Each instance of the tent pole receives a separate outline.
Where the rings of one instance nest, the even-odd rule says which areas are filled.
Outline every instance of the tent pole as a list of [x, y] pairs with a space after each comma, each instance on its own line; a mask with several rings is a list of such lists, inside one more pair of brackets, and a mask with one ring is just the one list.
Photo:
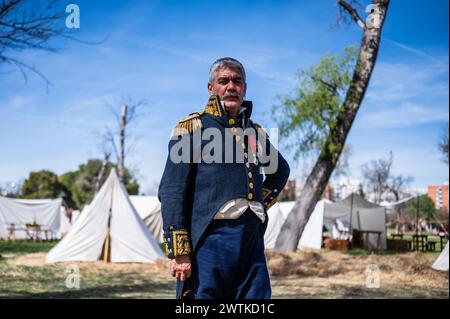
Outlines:
[[352, 222], [353, 206], [353, 198], [354, 194], [352, 191], [351, 196], [351, 203], [350, 214], [349, 231], [349, 238], [351, 243], [353, 244], [353, 231]]
[[111, 224], [112, 208], [112, 204], [114, 191], [114, 187], [111, 193], [108, 219], [107, 228], [107, 233], [104, 244], [104, 248], [102, 254], [102, 258], [101, 259], [106, 263], [111, 262], [111, 258], [110, 253], [111, 249], [110, 240], [110, 230]]
[[108, 228], [107, 235], [105, 241], [104, 247], [103, 262], [107, 263], [110, 262], [110, 235], [109, 230]]

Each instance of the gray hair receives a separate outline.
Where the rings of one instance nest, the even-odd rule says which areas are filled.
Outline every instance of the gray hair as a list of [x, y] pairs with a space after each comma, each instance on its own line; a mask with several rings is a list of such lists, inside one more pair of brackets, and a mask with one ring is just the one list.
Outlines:
[[209, 83], [213, 84], [212, 83], [214, 79], [214, 73], [219, 69], [225, 68], [239, 69], [243, 77], [244, 84], [246, 81], [246, 75], [245, 70], [242, 64], [237, 60], [233, 58], [229, 57], [225, 57], [217, 60], [211, 65], [209, 73]]

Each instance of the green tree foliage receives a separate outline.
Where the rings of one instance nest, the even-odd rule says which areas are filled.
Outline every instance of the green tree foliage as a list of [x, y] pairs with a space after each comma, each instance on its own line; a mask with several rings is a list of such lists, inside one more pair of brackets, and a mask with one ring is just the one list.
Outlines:
[[350, 84], [358, 53], [356, 46], [345, 47], [343, 55], [327, 54], [321, 59], [320, 63], [298, 73], [299, 86], [293, 95], [282, 96], [278, 97], [279, 102], [272, 109], [272, 114], [279, 127], [281, 136], [289, 150], [294, 152], [294, 159], [297, 160], [302, 156], [314, 151], [324, 152], [327, 147], [331, 153], [339, 155], [341, 150], [331, 142], [329, 138], [330, 134], [336, 127], [338, 120], [342, 115], [342, 106], [345, 96]]
[[48, 170], [43, 170], [36, 172], [30, 172], [28, 179], [26, 179], [21, 189], [21, 198], [32, 199], [57, 198], [63, 196], [63, 185], [59, 182], [58, 177], [56, 174]]
[[65, 205], [73, 209], [78, 209], [78, 208], [73, 198], [73, 197], [72, 193], [74, 188], [73, 187], [75, 182], [76, 176], [76, 172], [69, 172], [59, 176], [58, 179], [59, 181], [63, 186], [64, 197], [63, 197]]
[[[95, 186], [100, 171], [103, 164], [102, 160], [94, 159], [90, 159], [84, 164], [79, 165], [78, 170], [62, 174], [58, 177], [55, 173], [47, 170], [36, 172], [31, 172], [28, 179], [24, 183], [21, 190], [21, 198], [33, 199], [40, 198], [55, 198], [62, 197], [66, 206], [75, 209], [81, 209], [87, 204], [91, 202], [94, 196]], [[124, 175], [124, 185], [129, 195], [137, 195], [139, 191], [139, 185], [130, 171], [125, 168]], [[100, 181], [101, 186], [109, 175], [112, 168], [117, 168], [117, 165], [107, 162], [104, 173]]]
[[[95, 185], [100, 171], [104, 161], [97, 159], [90, 159], [84, 164], [80, 165], [77, 171], [66, 173], [60, 176], [61, 183], [70, 191], [74, 206], [73, 208], [81, 209], [93, 199], [95, 190]], [[129, 195], [137, 195], [139, 191], [139, 185], [129, 170], [125, 168], [124, 177], [124, 184]], [[117, 166], [109, 162], [106, 165], [104, 173], [99, 183], [102, 185], [108, 176], [112, 168], [117, 168]]]
[[408, 201], [405, 208], [405, 212], [410, 218], [415, 220], [417, 216], [419, 209], [419, 218], [424, 218], [430, 221], [435, 221], [435, 216], [436, 210], [435, 205], [431, 198], [427, 195], [422, 195], [414, 198]]

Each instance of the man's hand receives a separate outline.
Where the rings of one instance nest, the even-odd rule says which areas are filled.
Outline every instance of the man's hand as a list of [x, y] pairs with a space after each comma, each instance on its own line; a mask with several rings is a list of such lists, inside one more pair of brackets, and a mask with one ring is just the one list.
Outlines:
[[184, 281], [191, 276], [191, 261], [189, 255], [182, 255], [175, 257], [175, 259], [172, 259], [171, 266], [171, 272], [172, 276], [182, 281]]

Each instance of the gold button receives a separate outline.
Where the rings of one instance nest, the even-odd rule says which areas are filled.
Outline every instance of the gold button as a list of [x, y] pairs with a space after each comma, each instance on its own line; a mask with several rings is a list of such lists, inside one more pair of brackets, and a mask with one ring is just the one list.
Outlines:
[[244, 149], [245, 149], [245, 143], [243, 143], [241, 144]]
[[233, 133], [237, 132], [237, 128], [235, 127], [233, 127], [230, 129], [232, 133]]
[[245, 163], [245, 166], [248, 168], [250, 168], [250, 163], [246, 162], [248, 163]]
[[244, 155], [245, 158], [248, 158], [248, 153], [245, 152]]
[[249, 172], [248, 175], [249, 178], [252, 178], [253, 176], [251, 172]]
[[235, 120], [233, 119], [229, 119], [229, 123], [230, 125], [234, 125], [235, 124]]
[[279, 190], [275, 189], [274, 188], [274, 192], [277, 192]]
[[235, 138], [238, 143], [241, 139], [241, 138], [238, 134]]
[[254, 184], [253, 183], [249, 183], [249, 188], [252, 189], [254, 188]]
[[249, 200], [253, 199], [253, 194], [251, 193], [248, 194], [248, 199], [251, 199]]

